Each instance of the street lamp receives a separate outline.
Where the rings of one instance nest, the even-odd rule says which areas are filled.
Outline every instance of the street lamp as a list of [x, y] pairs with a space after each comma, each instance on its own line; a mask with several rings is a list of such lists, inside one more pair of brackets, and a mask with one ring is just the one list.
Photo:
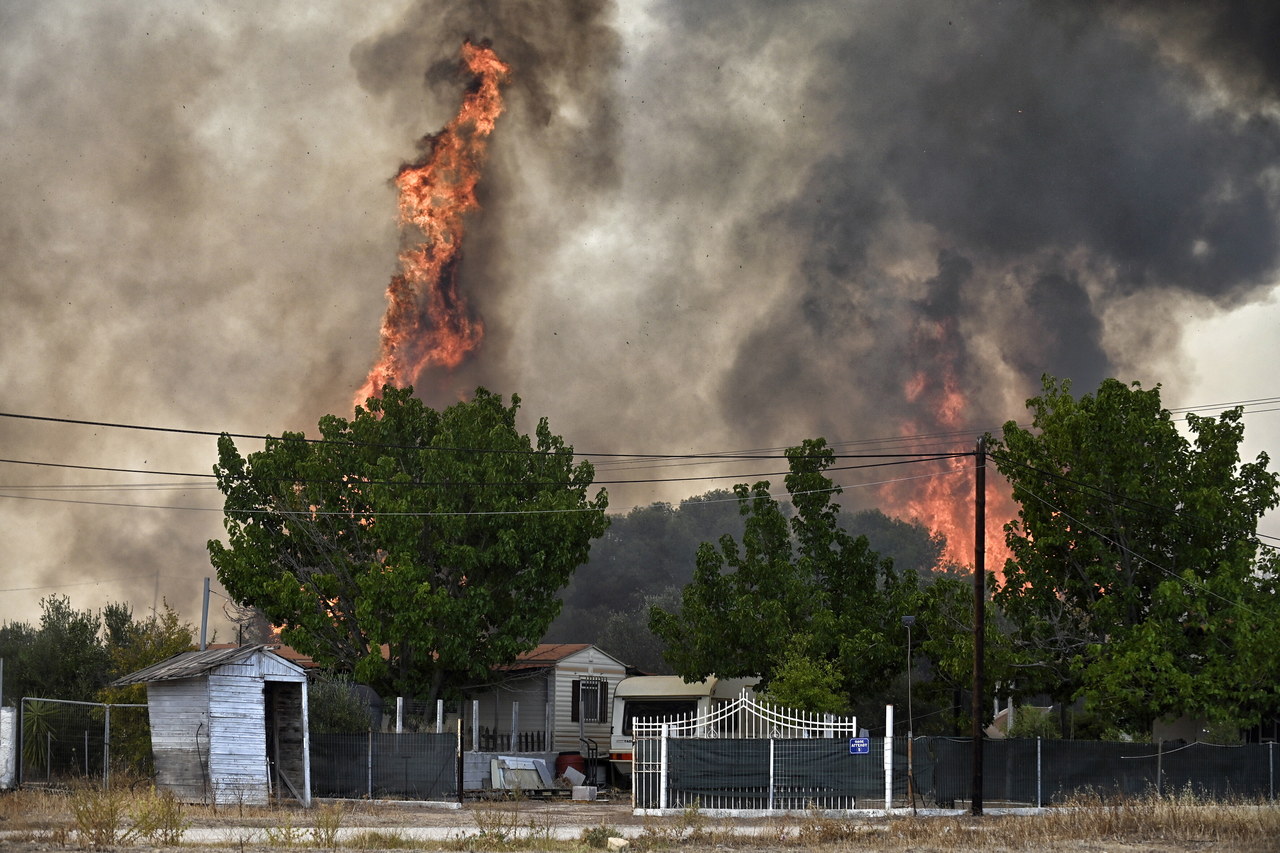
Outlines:
[[914, 793], [913, 746], [912, 673], [912, 643], [911, 630], [917, 618], [913, 615], [903, 615], [901, 621], [907, 632], [907, 664], [906, 673], [908, 693], [908, 736], [907, 753], [908, 763], [907, 772], [908, 794], [914, 811], [915, 806]]

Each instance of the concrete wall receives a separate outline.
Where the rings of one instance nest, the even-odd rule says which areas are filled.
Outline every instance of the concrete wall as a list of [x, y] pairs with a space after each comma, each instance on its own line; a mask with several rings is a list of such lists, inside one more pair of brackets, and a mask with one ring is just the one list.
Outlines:
[[1, 707], [0, 712], [0, 790], [7, 790], [13, 788], [16, 782], [17, 716], [17, 709], [12, 707]]

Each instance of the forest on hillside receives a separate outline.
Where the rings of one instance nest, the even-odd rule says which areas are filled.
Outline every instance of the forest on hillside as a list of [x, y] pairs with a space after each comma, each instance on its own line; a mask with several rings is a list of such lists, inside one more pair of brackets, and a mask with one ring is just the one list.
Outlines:
[[[677, 507], [663, 501], [613, 516], [607, 533], [592, 544], [589, 561], [579, 568], [562, 594], [563, 608], [543, 639], [547, 642], [583, 642], [595, 644], [626, 663], [650, 673], [663, 674], [672, 672], [662, 657], [662, 645], [648, 628], [648, 609], [655, 604], [669, 610], [679, 608], [681, 591], [693, 575], [699, 544], [716, 542], [726, 534], [740, 539], [745, 524], [738, 500], [731, 490], [719, 489], [682, 500]], [[875, 509], [840, 513], [840, 525], [853, 536], [866, 535], [872, 549], [891, 560], [899, 572], [955, 571], [944, 559], [946, 539], [920, 524], [890, 517]]]

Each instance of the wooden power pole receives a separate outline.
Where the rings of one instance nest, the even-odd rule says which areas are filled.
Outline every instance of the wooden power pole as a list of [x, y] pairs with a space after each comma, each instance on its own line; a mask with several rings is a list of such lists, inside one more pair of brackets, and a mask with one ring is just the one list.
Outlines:
[[972, 737], [973, 745], [971, 797], [971, 814], [978, 816], [983, 814], [983, 740], [982, 721], [984, 713], [985, 595], [985, 481], [986, 453], [984, 436], [977, 439], [975, 454], [976, 461], [975, 484], [974, 607], [974, 646], [972, 700]]

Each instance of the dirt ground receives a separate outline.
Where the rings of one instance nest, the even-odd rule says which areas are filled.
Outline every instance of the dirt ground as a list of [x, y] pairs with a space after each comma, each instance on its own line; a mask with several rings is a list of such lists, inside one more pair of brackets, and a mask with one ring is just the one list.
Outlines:
[[[1273, 837], [1260, 844], [1223, 843], [1208, 838], [1179, 841], [1157, 838], [1146, 841], [1107, 839], [1077, 839], [1046, 843], [1007, 845], [992, 837], [1001, 835], [993, 821], [1032, 820], [1036, 817], [939, 818], [923, 816], [893, 820], [933, 821], [939, 831], [934, 838], [900, 839], [890, 832], [890, 822], [880, 816], [843, 822], [843, 826], [857, 825], [856, 837], [796, 839], [805, 818], [716, 818], [697, 814], [659, 818], [633, 815], [629, 802], [529, 801], [472, 802], [456, 809], [407, 804], [344, 802], [339, 840], [343, 850], [424, 849], [587, 851], [584, 832], [609, 827], [609, 834], [629, 839], [629, 850], [682, 850], [690, 853], [832, 851], [937, 851], [978, 850], [996, 853], [1005, 851], [1115, 853], [1227, 851], [1276, 851], [1280, 846]], [[213, 814], [192, 814], [180, 848], [158, 847], [144, 843], [118, 849], [144, 853], [179, 850], [183, 853], [225, 853], [229, 850], [267, 852], [330, 848], [316, 846], [313, 833], [320, 810], [281, 809], [253, 814], [230, 807]], [[0, 849], [17, 853], [60, 851], [80, 847], [73, 833], [52, 826], [40, 840], [21, 840], [12, 836], [13, 821], [0, 822]], [[503, 842], [532, 831], [537, 839], [531, 847]], [[943, 828], [949, 822], [956, 832]]]

